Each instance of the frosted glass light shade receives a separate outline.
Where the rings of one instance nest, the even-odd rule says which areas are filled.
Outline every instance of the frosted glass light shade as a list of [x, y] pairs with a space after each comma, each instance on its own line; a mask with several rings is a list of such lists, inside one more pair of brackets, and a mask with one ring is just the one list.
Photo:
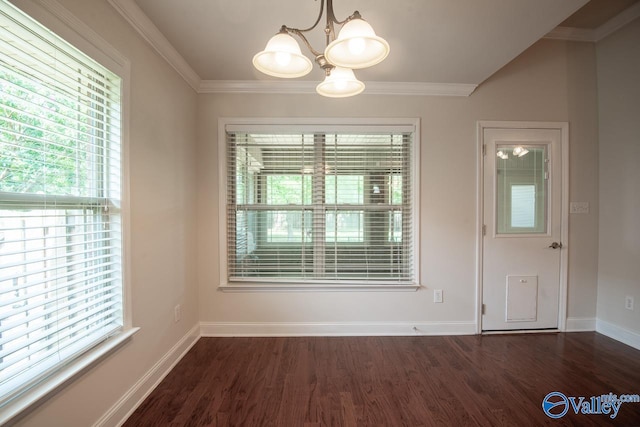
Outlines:
[[357, 80], [352, 70], [347, 68], [337, 67], [331, 71], [330, 75], [326, 76], [324, 81], [317, 85], [316, 90], [320, 95], [328, 97], [339, 98], [353, 96], [359, 94], [364, 90], [365, 86], [361, 81]]
[[518, 157], [523, 157], [530, 151], [522, 146], [516, 146], [513, 151], [513, 155], [517, 156]]
[[361, 19], [352, 19], [343, 26], [336, 40], [329, 44], [325, 51], [325, 57], [332, 64], [342, 67], [354, 69], [366, 68], [374, 65], [380, 62], [386, 58], [390, 51], [389, 44], [382, 38], [376, 35], [372, 27], [365, 21]]
[[300, 47], [297, 42], [291, 35], [284, 33], [279, 33], [272, 37], [268, 42], [264, 50], [256, 54], [253, 58], [253, 64], [255, 68], [264, 73], [275, 77], [286, 78], [294, 78], [303, 76], [309, 73], [313, 66], [311, 61], [301, 53]]

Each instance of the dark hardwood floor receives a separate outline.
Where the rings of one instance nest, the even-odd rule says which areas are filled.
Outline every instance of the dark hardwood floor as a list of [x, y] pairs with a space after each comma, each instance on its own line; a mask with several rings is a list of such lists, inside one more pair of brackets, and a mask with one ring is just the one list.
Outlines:
[[595, 333], [425, 337], [202, 338], [132, 415], [124, 426], [476, 426], [509, 426], [564, 425], [597, 426], [605, 425], [640, 426], [640, 403], [623, 403], [614, 419], [607, 415], [575, 414], [571, 407], [564, 417], [554, 420], [543, 412], [542, 401], [549, 392], [558, 391], [569, 397], [589, 397], [607, 394], [640, 394], [640, 351]]

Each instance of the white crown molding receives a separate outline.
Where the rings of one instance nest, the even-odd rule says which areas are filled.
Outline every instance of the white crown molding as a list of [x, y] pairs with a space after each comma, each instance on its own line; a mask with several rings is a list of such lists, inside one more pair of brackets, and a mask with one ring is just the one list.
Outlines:
[[366, 82], [365, 93], [376, 95], [406, 95], [429, 96], [444, 96], [467, 97], [474, 92], [478, 85], [477, 84], [445, 83], [413, 82]]
[[202, 80], [198, 89], [198, 93], [206, 94], [209, 93], [240, 93], [253, 94], [257, 93], [264, 94], [306, 94], [315, 93], [315, 88], [317, 82], [294, 80], [286, 80], [281, 80]]
[[[199, 93], [236, 93], [259, 94], [316, 94], [315, 88], [318, 82], [312, 81], [284, 80], [202, 80], [198, 90]], [[477, 85], [471, 84], [432, 83], [418, 82], [366, 82], [366, 88], [362, 95], [397, 95], [430, 96], [449, 96], [468, 97], [475, 91]]]
[[[197, 93], [241, 93], [264, 94], [314, 94], [317, 82], [301, 81], [242, 81], [202, 80], [200, 77], [133, 0], [107, 0], [129, 23], [184, 79]], [[471, 84], [433, 83], [423, 82], [367, 82], [364, 94], [379, 95], [450, 96], [469, 97], [479, 85]], [[640, 16], [640, 3], [637, 3], [594, 30], [566, 27], [557, 27], [542, 38], [586, 42], [597, 42], [626, 25]]]
[[543, 37], [543, 38], [547, 39], [560, 40], [572, 41], [585, 42], [596, 42], [595, 34], [595, 30], [586, 29], [570, 27], [557, 27]]
[[129, 60], [113, 47], [103, 38], [99, 35], [85, 23], [70, 12], [56, 0], [40, 0], [40, 4], [50, 13], [56, 17], [93, 46], [102, 52], [121, 66], [125, 67], [129, 67]]
[[[284, 80], [280, 81], [270, 80], [248, 80], [244, 81], [202, 80], [187, 62], [133, 0], [107, 0], [111, 5], [183, 78], [191, 87], [199, 93], [220, 93], [283, 94], [316, 94], [315, 88], [318, 82]], [[364, 94], [379, 95], [449, 96], [468, 97], [475, 91], [477, 85], [471, 84], [436, 83], [420, 82], [367, 82]]]
[[595, 29], [586, 29], [570, 27], [557, 27], [553, 30], [543, 37], [549, 39], [573, 41], [586, 42], [598, 42], [611, 34], [625, 26], [640, 16], [640, 2], [628, 8]]
[[122, 15], [125, 19], [181, 76], [195, 91], [198, 91], [201, 81], [199, 76], [140, 8], [133, 0], [108, 0], [112, 7]]
[[596, 29], [595, 30], [595, 35], [596, 41], [600, 41], [614, 32], [625, 26], [639, 17], [640, 17], [640, 3], [635, 3], [634, 5], [628, 8]]

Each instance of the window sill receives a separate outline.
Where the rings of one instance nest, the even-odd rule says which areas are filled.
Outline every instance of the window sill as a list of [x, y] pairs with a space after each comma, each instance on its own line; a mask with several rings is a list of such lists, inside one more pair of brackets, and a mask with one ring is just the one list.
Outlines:
[[421, 288], [421, 285], [409, 284], [292, 284], [273, 284], [251, 283], [232, 283], [218, 286], [218, 290], [222, 292], [401, 292], [414, 292]]
[[26, 415], [35, 408], [71, 381], [97, 364], [110, 354], [121, 346], [131, 338], [141, 328], [131, 328], [116, 335], [106, 340], [98, 345], [93, 349], [71, 362], [43, 381], [31, 388], [2, 407], [0, 413], [0, 425], [11, 422], [15, 422]]

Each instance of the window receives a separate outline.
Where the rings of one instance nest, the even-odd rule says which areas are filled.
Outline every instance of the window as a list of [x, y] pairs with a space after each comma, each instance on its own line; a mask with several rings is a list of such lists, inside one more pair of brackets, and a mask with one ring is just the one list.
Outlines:
[[414, 210], [416, 172], [415, 165], [414, 127], [400, 126], [381, 131], [374, 126], [344, 127], [335, 131], [322, 126], [297, 128], [293, 124], [284, 132], [266, 125], [253, 130], [241, 125], [226, 125], [226, 181], [221, 188], [226, 195], [226, 242], [226, 276], [222, 279], [228, 284], [243, 282], [266, 283], [335, 284], [416, 284]]
[[547, 157], [547, 147], [543, 145], [529, 145], [525, 147], [515, 144], [497, 144], [496, 149], [497, 158], [496, 163], [496, 223], [497, 235], [547, 234], [547, 210], [548, 206], [547, 173], [548, 164]]
[[0, 5], [0, 408], [39, 382], [123, 328], [122, 261], [120, 95], [121, 79], [56, 36], [4, 1]]

